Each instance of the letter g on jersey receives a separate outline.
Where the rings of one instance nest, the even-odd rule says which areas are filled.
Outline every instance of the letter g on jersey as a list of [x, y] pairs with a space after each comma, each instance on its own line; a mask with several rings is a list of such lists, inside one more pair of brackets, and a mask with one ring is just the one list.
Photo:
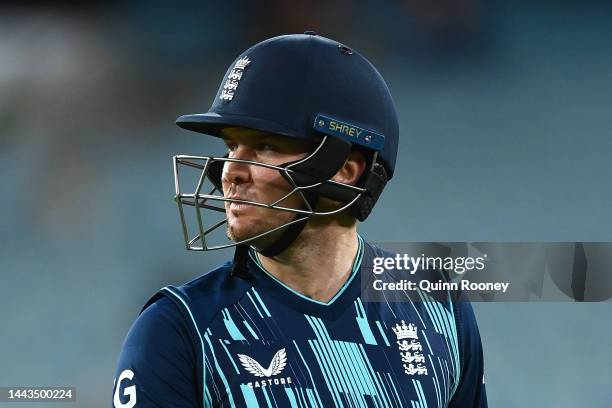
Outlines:
[[134, 385], [128, 386], [123, 389], [123, 396], [128, 397], [128, 400], [124, 403], [121, 402], [120, 397], [120, 390], [124, 381], [129, 382], [134, 378], [134, 374], [131, 370], [127, 369], [122, 371], [116, 383], [113, 401], [114, 408], [133, 408], [136, 404], [136, 386]]

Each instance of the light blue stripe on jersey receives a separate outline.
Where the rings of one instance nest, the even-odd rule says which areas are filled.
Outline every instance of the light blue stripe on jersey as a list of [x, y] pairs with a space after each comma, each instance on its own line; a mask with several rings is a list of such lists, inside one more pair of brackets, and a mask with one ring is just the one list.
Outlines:
[[449, 298], [449, 306], [452, 312], [449, 312], [438, 302], [425, 293], [419, 290], [419, 293], [423, 300], [423, 303], [433, 321], [436, 332], [442, 334], [446, 342], [454, 371], [454, 375], [452, 387], [450, 395], [451, 399], [458, 385], [461, 375], [461, 370], [459, 358], [459, 352], [458, 341], [455, 323], [454, 311]]
[[247, 340], [244, 336], [240, 331], [233, 320], [229, 311], [227, 308], [222, 309], [223, 321], [229, 333], [233, 340]]
[[246, 320], [243, 320], [243, 323], [245, 326], [250, 332], [256, 340], [259, 340], [259, 338], [252, 328], [251, 327]]
[[225, 351], [237, 374], [241, 373], [240, 372], [234, 360], [226, 346], [221, 339], [218, 339], [221, 345]]
[[268, 395], [267, 388], [268, 387], [263, 387], [262, 389], [261, 387], [264, 396], [268, 405], [269, 408], [273, 407], [272, 406], [271, 402]]
[[254, 306], [257, 312], [262, 319], [263, 319], [263, 315], [260, 310], [259, 305], [258, 307], [256, 303], [253, 299], [250, 293], [247, 291], [246, 293], [248, 297]]
[[310, 340], [309, 338], [308, 342], [314, 354], [318, 364], [321, 368], [321, 372], [328, 387], [335, 404], [338, 407], [343, 407], [337, 386], [335, 381], [331, 376], [332, 370], [331, 370], [325, 355], [322, 351], [319, 344], [319, 340]]
[[390, 384], [392, 385], [393, 389], [398, 401], [400, 402], [400, 407], [403, 407], [402, 401], [400, 397], [394, 381], [393, 380], [390, 373], [387, 373], [387, 375], [389, 379]]
[[308, 388], [307, 387], [306, 391], [308, 398], [310, 402], [310, 406], [316, 408], [322, 407], [322, 405], [319, 405], [314, 397], [312, 389]]
[[262, 307], [265, 313], [268, 317], [271, 317], [271, 315], [265, 304], [262, 300], [260, 296], [254, 287], [253, 287], [249, 290], [252, 290], [257, 299]]
[[366, 368], [369, 370], [370, 376], [373, 382], [377, 386], [379, 398], [383, 399], [383, 404], [383, 406], [391, 406], [390, 401], [384, 400], [384, 395], [381, 391], [383, 386], [377, 381], [375, 373], [363, 346], [364, 345], [358, 343], [357, 348], [362, 356], [363, 360], [366, 364]]
[[368, 322], [367, 318], [363, 318], [357, 317], [356, 319], [361, 332], [363, 337], [366, 344], [374, 345], [378, 345], [378, 344], [373, 334], [370, 326]]
[[320, 396], [316, 387], [316, 384], [312, 375], [310, 368], [305, 359], [295, 340], [292, 340], [295, 347], [298, 352], [310, 377], [311, 383], [313, 384], [314, 388], [314, 392], [318, 401], [321, 406], [323, 406]]
[[[360, 405], [365, 405], [363, 394], [360, 389], [359, 382], [355, 380], [352, 374], [351, 364], [351, 360], [342, 357], [342, 342], [331, 339], [322, 320], [318, 318], [310, 317], [309, 321], [317, 333], [320, 341], [322, 342], [329, 354], [329, 358], [334, 363], [335, 371], [332, 375], [338, 377], [342, 380], [340, 384], [344, 393], [360, 397]], [[318, 331], [314, 328], [318, 326]]]
[[374, 396], [378, 396], [378, 392], [373, 381], [368, 372], [364, 362], [360, 355], [358, 354], [357, 347], [356, 343], [343, 342], [346, 352], [349, 356], [349, 361], [351, 361], [356, 373], [359, 378], [358, 385], [359, 383], [362, 388], [366, 387], [362, 394], [371, 396], [375, 402]]
[[323, 359], [326, 361], [329, 368], [328, 377], [328, 381], [333, 384], [334, 388], [342, 392], [346, 392], [350, 389], [345, 382], [345, 378], [343, 372], [344, 371], [334, 353], [329, 343], [328, 336], [319, 327], [316, 323], [316, 318], [306, 315], [305, 315], [313, 330], [316, 333], [317, 339], [312, 341], [311, 345], [314, 344], [318, 346], [318, 351]]
[[309, 408], [309, 405], [307, 401], [304, 393], [304, 389], [301, 387], [295, 387], [294, 390], [295, 395], [296, 395], [299, 407]]
[[461, 365], [459, 348], [458, 341], [459, 343], [456, 322], [456, 317], [454, 312], [454, 308], [450, 298], [450, 293], [449, 295], [449, 303], [451, 324], [453, 337], [454, 342], [453, 343], [455, 351], [457, 364], [456, 367], [454, 386], [451, 395], [451, 399], [459, 385], [459, 380], [462, 376], [461, 369]]
[[376, 372], [376, 374], [378, 378], [378, 380], [381, 385], [382, 389], [387, 401], [389, 401], [389, 406], [391, 406], [391, 402], [392, 398], [390, 397], [388, 391], [387, 393], [387, 388], [385, 383], [380, 374], [380, 372]]
[[342, 354], [344, 360], [348, 362], [349, 366], [349, 375], [354, 383], [355, 383], [359, 392], [363, 395], [369, 394], [362, 384], [362, 380], [358, 378], [357, 367], [356, 368], [355, 363], [351, 358], [349, 352], [347, 349], [347, 342], [343, 341], [338, 341], [337, 344]]
[[368, 321], [367, 316], [360, 298], [358, 296], [354, 303], [356, 308], [358, 317], [356, 319], [359, 328], [366, 344], [374, 345], [378, 345], [378, 344], [374, 336]]
[[[304, 388], [300, 388], [300, 394], [302, 397], [303, 402], [304, 400], [304, 406], [306, 407], [310, 407], [314, 405], [310, 404], [309, 405], [307, 398], [306, 400], [306, 395], [304, 392]], [[306, 394], [309, 390], [310, 392], [310, 388], [306, 388]]]
[[421, 334], [423, 334], [424, 338], [429, 349], [429, 354], [433, 354], [433, 351], [430, 344], [425, 330], [421, 330]]
[[386, 345], [386, 346], [390, 347], [390, 344], [387, 337], [384, 332], [382, 327], [380, 323], [381, 322], [377, 320], [375, 321], [381, 335]]
[[[190, 317], [198, 335], [200, 341], [201, 347], [202, 357], [204, 360], [206, 356], [205, 351], [204, 341], [197, 324], [189, 307], [179, 294], [175, 292], [172, 288], [166, 286], [161, 290], [169, 293], [181, 302], [187, 311]], [[204, 368], [203, 371], [203, 401], [211, 406], [212, 406], [212, 399], [208, 391], [206, 384], [206, 373]]]
[[232, 392], [228, 382], [217, 360], [216, 355], [208, 334], [205, 334], [204, 339], [208, 342], [215, 367], [216, 371], [221, 379], [225, 387], [225, 390], [227, 394], [231, 407], [234, 408], [236, 407], [234, 401]]
[[417, 380], [413, 379], [412, 381], [419, 399], [419, 405], [424, 408], [428, 408], [427, 402], [425, 397], [423, 391], [420, 381], [421, 380]]
[[293, 390], [290, 388], [284, 387], [284, 389], [290, 402], [292, 408], [293, 407], [298, 407], [297, 403]]
[[[443, 367], [442, 361], [439, 356], [437, 358], [439, 367], [440, 367], [441, 376], [443, 380], [444, 384], [444, 398], [445, 400], [449, 400], [449, 385], [447, 381], [449, 373], [448, 372], [448, 367], [446, 366], [446, 362], [444, 362], [445, 366]], [[446, 367], [446, 372], [445, 370]]]
[[431, 356], [429, 353], [428, 357], [434, 374], [433, 384], [436, 392], [436, 396], [438, 405], [438, 407], [442, 407], [442, 398], [441, 394], [440, 385], [437, 373], [437, 369], [435, 368], [433, 360]]
[[256, 396], [252, 388], [250, 388], [246, 385], [244, 384], [240, 384], [240, 388], [241, 390], [247, 406], [247, 408], [259, 408], [259, 404], [258, 404]]

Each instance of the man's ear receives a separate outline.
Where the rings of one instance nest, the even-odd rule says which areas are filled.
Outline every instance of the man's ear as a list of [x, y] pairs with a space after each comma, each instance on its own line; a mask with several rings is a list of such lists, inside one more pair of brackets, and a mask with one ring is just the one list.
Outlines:
[[361, 151], [354, 149], [353, 148], [344, 164], [332, 179], [332, 180], [343, 183], [352, 185], [356, 185], [361, 176], [365, 170], [366, 166], [366, 159]]

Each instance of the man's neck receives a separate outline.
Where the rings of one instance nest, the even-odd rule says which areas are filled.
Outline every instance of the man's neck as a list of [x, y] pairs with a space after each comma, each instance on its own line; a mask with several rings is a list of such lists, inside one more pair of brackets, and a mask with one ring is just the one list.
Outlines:
[[358, 248], [358, 240], [355, 224], [350, 227], [334, 224], [323, 227], [314, 227], [309, 223], [290, 247], [277, 256], [267, 257], [259, 254], [259, 259], [267, 271], [292, 289], [312, 299], [323, 302], [328, 302], [340, 289], [350, 276], [353, 264]]

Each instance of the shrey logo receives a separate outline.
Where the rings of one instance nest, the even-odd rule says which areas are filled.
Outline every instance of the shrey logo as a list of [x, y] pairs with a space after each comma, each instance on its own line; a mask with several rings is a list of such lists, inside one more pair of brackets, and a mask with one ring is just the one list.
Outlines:
[[252, 62], [245, 56], [238, 60], [229, 74], [221, 92], [220, 99], [225, 102], [229, 102], [233, 99], [235, 92], [244, 73], [245, 68]]
[[286, 353], [284, 348], [278, 350], [272, 359], [268, 368], [264, 369], [255, 359], [243, 354], [238, 354], [241, 363], [248, 372], [258, 377], [270, 377], [281, 373], [284, 368], [285, 368], [287, 361]]

